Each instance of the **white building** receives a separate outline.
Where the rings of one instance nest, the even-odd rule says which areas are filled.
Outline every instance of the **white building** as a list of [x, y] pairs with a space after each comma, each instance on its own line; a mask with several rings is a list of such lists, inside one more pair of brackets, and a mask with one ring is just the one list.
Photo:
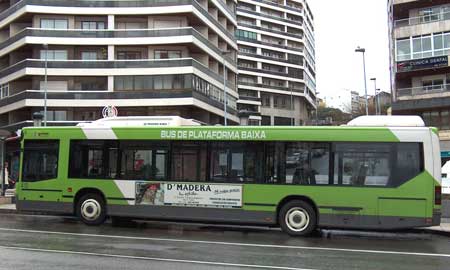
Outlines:
[[316, 106], [315, 79], [315, 61], [313, 15], [305, 0], [239, 0], [237, 11], [238, 28], [236, 35], [239, 48], [238, 60], [239, 76], [238, 88], [239, 92], [238, 109], [242, 124], [247, 125], [293, 125], [303, 125], [309, 118], [310, 113]]
[[[44, 101], [44, 89], [48, 89], [48, 108], [47, 119], [50, 124], [69, 124], [101, 118], [101, 110], [106, 105], [116, 105], [121, 116], [176, 115], [211, 124], [223, 123], [224, 107], [224, 62], [227, 78], [228, 117], [231, 124], [239, 123], [236, 105], [238, 97], [236, 82], [237, 67], [236, 62], [237, 45], [234, 35], [236, 28], [235, 0], [187, 0], [165, 1], [160, 0], [122, 1], [103, 0], [97, 1], [57, 0], [12, 0], [0, 2], [0, 128], [14, 130], [31, 123], [33, 113], [43, 111]], [[46, 72], [48, 76], [48, 83], [44, 83]]]

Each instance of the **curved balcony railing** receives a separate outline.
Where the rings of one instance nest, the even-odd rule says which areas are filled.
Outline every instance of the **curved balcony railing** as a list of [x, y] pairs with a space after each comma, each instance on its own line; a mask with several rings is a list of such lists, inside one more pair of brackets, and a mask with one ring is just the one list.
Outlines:
[[[95, 99], [93, 100], [118, 99], [124, 100], [131, 99], [159, 99], [182, 98], [192, 97], [203, 101], [218, 108], [223, 108], [223, 104], [201, 93], [190, 87], [185, 89], [176, 89], [152, 91], [116, 91], [112, 92], [106, 91], [47, 91], [47, 99], [69, 100], [67, 101]], [[26, 90], [2, 99], [0, 101], [0, 107], [27, 99], [44, 99], [44, 91], [40, 90]], [[228, 106], [229, 113], [237, 114], [236, 108]]]
[[[96, 60], [92, 61], [82, 60], [57, 60], [47, 61], [47, 67], [50, 69], [117, 69], [140, 68], [157, 68], [180, 67], [193, 67], [213, 78], [219, 82], [223, 82], [223, 76], [220, 75], [210, 70], [210, 69], [194, 59], [190, 58], [181, 58], [179, 59], [155, 59], [133, 60], [116, 60], [112, 61], [108, 60]], [[45, 68], [45, 61], [41, 59], [26, 59], [7, 68], [0, 71], [0, 78], [26, 68]], [[236, 89], [235, 85], [229, 81], [226, 82], [227, 86], [232, 89]]]
[[[185, 27], [181, 28], [153, 29], [123, 30], [94, 30], [72, 29], [59, 30], [55, 29], [30, 28], [26, 28], [2, 43], [0, 43], [0, 50], [26, 37], [38, 37], [61, 38], [77, 38], [81, 39], [86, 38], [102, 38], [106, 39], [119, 38], [169, 37], [178, 36], [193, 36], [206, 45], [217, 54], [222, 56], [222, 52], [218, 47], [213, 45], [209, 40], [192, 27]], [[235, 60], [234, 60], [228, 56], [225, 56], [225, 59], [235, 67]]]
[[187, 5], [191, 5], [196, 8], [228, 37], [232, 40], [234, 40], [234, 33], [231, 33], [210, 14], [195, 0], [147, 0], [125, 1], [106, 0], [90, 1], [57, 0], [22, 0], [8, 9], [0, 13], [0, 21], [1, 21], [28, 5], [35, 6], [43, 6], [66, 7], [110, 8], [121, 8], [144, 7], [155, 7]]

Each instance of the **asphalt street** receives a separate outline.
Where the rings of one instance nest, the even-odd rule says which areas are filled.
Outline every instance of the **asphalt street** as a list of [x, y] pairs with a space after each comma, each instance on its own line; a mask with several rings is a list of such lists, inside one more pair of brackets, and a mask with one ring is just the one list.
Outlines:
[[109, 223], [99, 227], [88, 227], [72, 218], [49, 216], [16, 215], [2, 214], [0, 218], [0, 269], [236, 269], [315, 269], [319, 270], [378, 269], [414, 270], [443, 269], [450, 269], [450, 238], [409, 231], [398, 233], [357, 233], [351, 234], [341, 233], [331, 237], [327, 233], [305, 238], [296, 238], [287, 236], [277, 229], [266, 228], [148, 221], [125, 226], [113, 226]]

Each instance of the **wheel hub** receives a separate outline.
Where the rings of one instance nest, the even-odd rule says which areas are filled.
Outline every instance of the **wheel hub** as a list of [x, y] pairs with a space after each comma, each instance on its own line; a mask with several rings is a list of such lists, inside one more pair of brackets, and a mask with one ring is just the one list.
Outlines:
[[286, 224], [289, 228], [291, 230], [296, 232], [300, 232], [304, 230], [308, 227], [310, 220], [309, 213], [308, 215], [307, 211], [300, 207], [293, 207], [287, 212], [285, 218]]
[[94, 199], [88, 199], [83, 202], [81, 206], [81, 214], [83, 218], [90, 221], [95, 220], [100, 216], [102, 211], [100, 203]]

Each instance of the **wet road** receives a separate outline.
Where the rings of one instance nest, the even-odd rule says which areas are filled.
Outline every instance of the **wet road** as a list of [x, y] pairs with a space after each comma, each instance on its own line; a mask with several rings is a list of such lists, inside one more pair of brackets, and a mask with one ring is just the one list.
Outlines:
[[190, 224], [180, 224], [164, 222], [141, 222], [133, 226], [113, 226], [109, 223], [99, 227], [88, 227], [71, 218], [46, 216], [8, 215], [0, 215], [0, 269], [315, 269], [319, 270], [338, 269], [397, 269], [419, 270], [438, 269], [450, 269], [450, 238], [418, 233], [384, 234], [382, 238], [367, 235], [359, 236], [334, 236], [330, 238], [318, 236], [306, 238], [292, 238], [275, 229], [246, 227]]

